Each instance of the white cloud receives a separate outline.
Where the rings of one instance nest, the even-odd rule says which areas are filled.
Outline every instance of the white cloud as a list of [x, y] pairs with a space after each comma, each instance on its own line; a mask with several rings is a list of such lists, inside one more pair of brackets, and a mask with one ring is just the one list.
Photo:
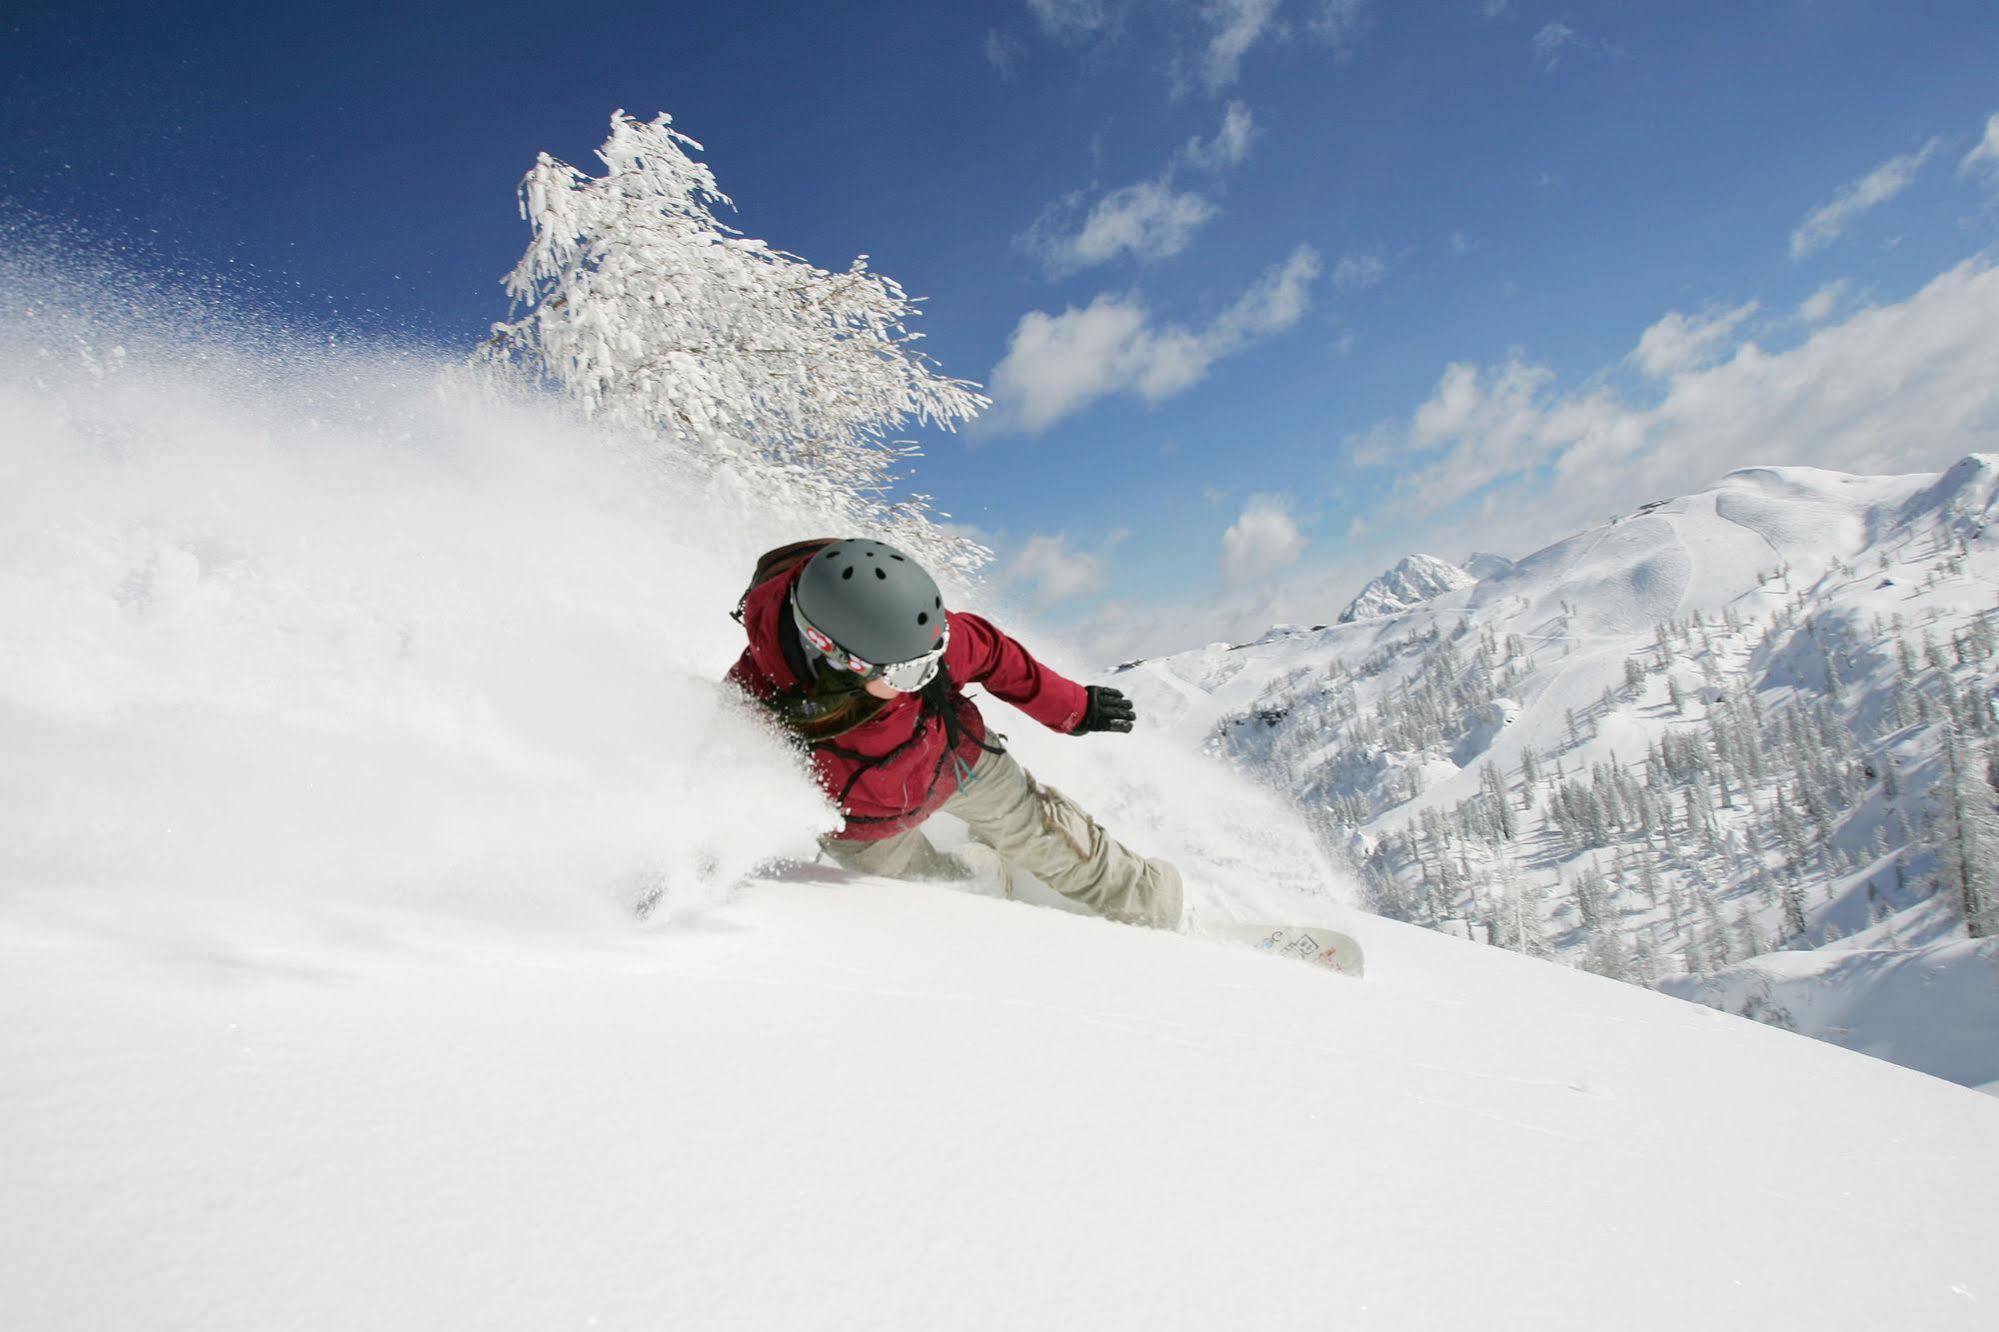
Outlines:
[[1021, 49], [1016, 39], [998, 29], [990, 29], [986, 35], [984, 49], [987, 61], [1004, 82], [1012, 82], [1016, 76]]
[[1299, 245], [1283, 263], [1267, 269], [1237, 301], [1215, 321], [1205, 340], [1219, 357], [1258, 339], [1287, 329], [1296, 324], [1311, 305], [1311, 286], [1321, 273], [1320, 255], [1310, 245]]
[[1240, 165], [1246, 159], [1256, 130], [1252, 113], [1241, 101], [1231, 101], [1226, 108], [1221, 125], [1211, 139], [1191, 137], [1181, 151], [1181, 160], [1200, 169], [1219, 171]]
[[1840, 279], [1822, 285], [1798, 307], [1796, 317], [1799, 322], [1810, 325], [1824, 322], [1844, 298], [1850, 284], [1849, 279]]
[[1691, 317], [1676, 311], [1670, 312], [1644, 331], [1636, 348], [1628, 359], [1645, 375], [1654, 379], [1666, 378], [1711, 362], [1720, 348], [1732, 338], [1736, 329], [1759, 309], [1759, 303], [1752, 301], [1738, 307]]
[[1422, 455], [1442, 453], [1442, 457], [1405, 476], [1412, 506], [1423, 513], [1440, 509], [1510, 474], [1533, 466], [1545, 454], [1546, 395], [1553, 382], [1553, 372], [1515, 359], [1488, 373], [1467, 362], [1448, 365], [1432, 398], [1416, 410], [1406, 431], [1375, 432], [1355, 454], [1358, 461], [1386, 461], [1397, 457], [1414, 467]]
[[1358, 40], [1371, 24], [1370, 0], [1311, 0], [1301, 24], [1288, 22], [1278, 15], [1284, 0], [1205, 0], [1196, 11], [1204, 37], [1200, 50], [1191, 60], [1175, 58], [1170, 68], [1176, 97], [1194, 88], [1213, 96], [1239, 82], [1243, 59], [1261, 43], [1293, 41], [1301, 30], [1306, 38], [1331, 49], [1336, 59], [1349, 59]]
[[1545, 71], [1553, 72], [1567, 53], [1577, 52], [1602, 58], [1623, 58], [1625, 54], [1622, 49], [1603, 39], [1588, 36], [1562, 21], [1551, 21], [1543, 25], [1531, 39], [1533, 48]]
[[1376, 252], [1350, 252], [1342, 256], [1334, 268], [1331, 280], [1336, 288], [1350, 290], [1377, 285], [1387, 278], [1388, 267]]
[[1156, 178], [1107, 192], [1086, 205], [1088, 195], [1080, 190], [1045, 208], [1017, 242], [1039, 258], [1050, 278], [1060, 278], [1129, 254], [1140, 260], [1167, 259], [1183, 251], [1202, 227], [1220, 214], [1216, 205], [1205, 195], [1176, 187], [1173, 180], [1180, 167], [1189, 166], [1217, 172], [1239, 165], [1246, 158], [1255, 134], [1254, 116], [1242, 102], [1230, 102], [1213, 138], [1191, 137]]
[[1082, 266], [1094, 265], [1127, 251], [1141, 258], [1166, 258], [1182, 251], [1196, 231], [1219, 212], [1209, 200], [1189, 192], [1175, 191], [1163, 183], [1145, 182], [1113, 192], [1100, 200], [1090, 213], [1081, 231], [1073, 238], [1072, 251]]
[[1999, 185], [1999, 113], [1994, 113], [1986, 123], [1981, 140], [1962, 160], [1959, 168], [1960, 174], [1967, 175], [1982, 171], [1995, 185]]
[[1009, 340], [1008, 351], [989, 377], [996, 405], [992, 418], [1030, 432], [1039, 432], [1061, 418], [1111, 393], [1134, 388], [1141, 382], [1161, 383], [1156, 367], [1166, 356], [1149, 325], [1149, 313], [1138, 303], [1105, 294], [1080, 311], [1072, 306], [1059, 316], [1033, 310], [1021, 318]]
[[[1024, 590], [1037, 612], [1061, 603], [1087, 597], [1101, 591], [1105, 583], [1105, 557], [1102, 549], [1092, 552], [1071, 548], [1066, 532], [1052, 535], [1038, 534], [1031, 537], [1007, 567], [1003, 576], [1006, 582]], [[1115, 533], [1105, 547], [1118, 539]]]
[[[1169, 604], [1136, 604], [1110, 598], [1094, 607], [1083, 621], [1068, 632], [1076, 659], [1106, 663], [1134, 661], [1184, 650], [1208, 637], [1220, 640], [1228, 637], [1227, 631], [1216, 627], [1224, 615], [1204, 599], [1178, 599]], [[1055, 636], [1056, 631], [1037, 627], [1035, 641], [1039, 644]]]
[[1351, 442], [1356, 462], [1405, 466], [1396, 486], [1402, 510], [1434, 515], [1483, 490], [1488, 504], [1481, 515], [1452, 514], [1451, 531], [1461, 542], [1500, 547], [1526, 545], [1615, 505], [1696, 488], [1746, 465], [1807, 464], [1859, 472], [1903, 472], [1944, 465], [1967, 452], [1999, 449], [1999, 313], [1999, 268], [1972, 259], [1940, 275], [1904, 303], [1863, 309], [1787, 350], [1772, 353], [1748, 341], [1720, 360], [1711, 346], [1661, 379], [1656, 403], [1635, 403], [1602, 386], [1558, 394], [1551, 370], [1516, 359], [1489, 371], [1466, 363], [1447, 367], [1434, 394], [1402, 426], [1385, 425]]
[[1553, 70], [1559, 62], [1563, 50], [1570, 45], [1580, 44], [1582, 39], [1575, 29], [1560, 21], [1550, 21], [1538, 30], [1531, 42], [1536, 52], [1547, 70]]
[[997, 408], [988, 416], [993, 428], [1040, 432], [1061, 419], [1112, 393], [1132, 393], [1153, 404], [1187, 389], [1204, 377], [1212, 363], [1296, 323], [1310, 305], [1310, 285], [1320, 272], [1317, 253], [1302, 245], [1285, 261], [1269, 269], [1206, 330], [1198, 332], [1176, 325], [1156, 326], [1138, 298], [1101, 294], [1086, 308], [1069, 307], [1060, 316], [1033, 310], [1021, 318], [989, 380]]
[[1237, 520], [1225, 532], [1222, 539], [1221, 571], [1225, 582], [1238, 585], [1263, 579], [1278, 569], [1297, 561], [1307, 544], [1289, 510], [1287, 501], [1277, 496], [1255, 496], [1248, 501]]
[[1307, 21], [1307, 32], [1316, 40], [1332, 48], [1337, 58], [1344, 60], [1352, 54], [1353, 46], [1370, 22], [1366, 0], [1319, 0], [1316, 10]]
[[1043, 31], [1053, 37], [1066, 40], [1085, 37], [1105, 27], [1110, 18], [1103, 0], [1027, 0], [1028, 7], [1038, 20]]
[[1201, 227], [1218, 214], [1216, 206], [1199, 194], [1175, 190], [1163, 179], [1127, 186], [1104, 195], [1077, 221], [1083, 198], [1075, 194], [1044, 211], [1021, 238], [1021, 245], [1039, 257], [1049, 277], [1063, 277], [1129, 253], [1138, 259], [1157, 260], [1179, 254]]
[[1504, 14], [1509, 9], [1509, 0], [1481, 0], [1480, 11], [1485, 18], [1496, 18]]
[[1790, 257], [1795, 260], [1803, 258], [1838, 239], [1860, 215], [1891, 200], [1907, 188], [1918, 172], [1940, 145], [1940, 140], [1933, 139], [1916, 152], [1895, 157], [1842, 188], [1830, 202], [1813, 211], [1791, 234], [1789, 246]]
[[1202, 9], [1201, 17], [1212, 32], [1199, 60], [1199, 79], [1205, 90], [1212, 94], [1237, 83], [1242, 59], [1265, 35], [1270, 28], [1278, 7], [1278, 0], [1210, 0]]

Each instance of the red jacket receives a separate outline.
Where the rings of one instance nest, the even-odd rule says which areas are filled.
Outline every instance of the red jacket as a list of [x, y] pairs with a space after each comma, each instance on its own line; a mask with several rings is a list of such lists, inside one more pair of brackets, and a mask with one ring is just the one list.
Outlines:
[[[839, 736], [832, 747], [816, 745], [811, 752], [818, 780], [834, 799], [853, 782], [841, 812], [849, 819], [838, 837], [863, 841], [884, 839], [921, 823], [958, 790], [958, 765], [950, 761], [946, 729], [939, 718], [926, 714], [919, 694], [903, 694], [863, 724]], [[976, 682], [1050, 728], [1068, 734], [1083, 720], [1088, 702], [1085, 688], [1040, 664], [1019, 644], [980, 616], [947, 610], [950, 637], [944, 661], [954, 686], [950, 701], [960, 725], [957, 756], [969, 769], [980, 757], [987, 730], [976, 705], [955, 687]], [[784, 655], [778, 631], [791, 588], [804, 571], [800, 567], [768, 579], [750, 590], [742, 611], [749, 644], [726, 678], [756, 698], [766, 698], [802, 683]], [[912, 740], [916, 741], [885, 762], [867, 764]]]

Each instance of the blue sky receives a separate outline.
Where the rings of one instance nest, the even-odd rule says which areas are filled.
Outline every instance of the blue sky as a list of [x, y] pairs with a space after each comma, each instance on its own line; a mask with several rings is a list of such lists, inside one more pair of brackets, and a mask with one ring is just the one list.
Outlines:
[[0, 168], [6, 201], [168, 267], [227, 274], [250, 297], [295, 319], [469, 347], [505, 309], [499, 281], [527, 241], [512, 189], [539, 149], [585, 164], [613, 109], [665, 111], [705, 146], [744, 231], [836, 269], [858, 252], [927, 301], [921, 326], [945, 371], [991, 385], [998, 405], [969, 435], [929, 435], [916, 483], [999, 551], [998, 577], [1018, 599], [1120, 653], [1256, 633], [1273, 619], [1328, 621], [1364, 578], [1407, 551], [1523, 553], [1573, 527], [1752, 462], [1914, 471], [1999, 442], [1999, 285], [1985, 259], [1999, 232], [1999, 11], [1987, 0], [1900, 4], [1799, 0], [1691, 4], [1345, 0], [995, 0], [974, 4], [627, 5], [578, 19], [537, 6], [34, 6], [3, 21]]

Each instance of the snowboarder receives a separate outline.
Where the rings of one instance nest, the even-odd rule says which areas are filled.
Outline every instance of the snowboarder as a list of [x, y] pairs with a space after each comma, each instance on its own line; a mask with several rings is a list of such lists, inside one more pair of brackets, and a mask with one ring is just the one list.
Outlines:
[[[1113, 839], [1078, 805], [1019, 766], [960, 687], [975, 682], [1053, 730], [1074, 735], [1132, 730], [1135, 709], [1118, 689], [1076, 684], [1039, 663], [1019, 644], [980, 616], [946, 609], [933, 578], [908, 555], [876, 540], [805, 541], [766, 553], [736, 611], [750, 644], [727, 676], [809, 749], [818, 779], [845, 817], [843, 829], [821, 840], [827, 855], [847, 869], [895, 877], [965, 880], [979, 875], [974, 859], [993, 855], [1024, 868], [1065, 896], [1112, 920], [1178, 929], [1182, 912], [1182, 878], [1169, 862], [1141, 857]], [[940, 808], [965, 821], [983, 851], [957, 856], [939, 851], [919, 826]]]

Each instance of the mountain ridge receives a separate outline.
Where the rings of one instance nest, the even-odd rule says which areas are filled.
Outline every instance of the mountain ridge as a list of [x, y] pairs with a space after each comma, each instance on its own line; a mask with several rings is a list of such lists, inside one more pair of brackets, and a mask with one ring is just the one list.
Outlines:
[[[1327, 846], [1360, 866], [1377, 911], [1742, 1007], [1756, 983], [1729, 978], [1774, 951], [1939, 945], [1999, 922], [1999, 828], [1983, 766], [1999, 756], [1993, 699], [1999, 692], [1999, 549], [1990, 519], [1999, 489], [1999, 458], [1973, 454], [1942, 472], [1866, 478], [1806, 467], [1753, 467], [1560, 539], [1473, 584], [1442, 590], [1409, 607], [1238, 651], [1224, 672], [1204, 649], [1150, 661], [1126, 686], [1167, 725], [1291, 795], [1316, 823]], [[1944, 1062], [1999, 1083], [1999, 1055]], [[1970, 1025], [1999, 1052], [1999, 1005]], [[1959, 949], [1938, 964], [1977, 965]]]
[[1418, 553], [1407, 556], [1369, 582], [1339, 614], [1336, 622], [1342, 624], [1393, 614], [1412, 608], [1442, 593], [1472, 586], [1479, 579], [1466, 570], [1436, 556]]

